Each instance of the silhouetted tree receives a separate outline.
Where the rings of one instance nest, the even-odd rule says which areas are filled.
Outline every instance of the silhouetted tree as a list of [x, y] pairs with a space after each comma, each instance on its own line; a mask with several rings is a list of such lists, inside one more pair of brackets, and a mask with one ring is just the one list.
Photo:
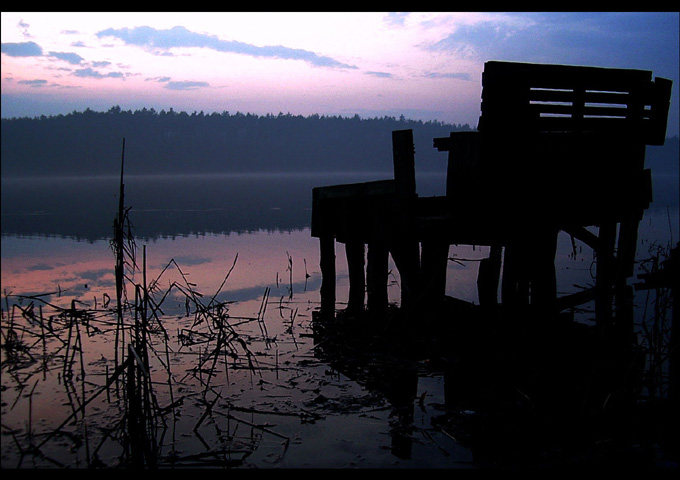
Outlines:
[[156, 174], [252, 172], [347, 171], [391, 171], [391, 131], [399, 129], [413, 128], [417, 152], [418, 171], [446, 170], [446, 156], [432, 148], [432, 138], [447, 136], [451, 131], [471, 129], [468, 125], [452, 125], [434, 121], [424, 122], [391, 117], [363, 119], [358, 115], [350, 117], [311, 115], [307, 117], [282, 112], [262, 116], [239, 112], [231, 114], [227, 111], [211, 114], [178, 112], [171, 108], [158, 112], [154, 109], [126, 110], [117, 105], [104, 112], [97, 112], [88, 108], [65, 115], [2, 119], [2, 176], [59, 175], [116, 175], [121, 138], [126, 138], [126, 157], [130, 159], [128, 174]]

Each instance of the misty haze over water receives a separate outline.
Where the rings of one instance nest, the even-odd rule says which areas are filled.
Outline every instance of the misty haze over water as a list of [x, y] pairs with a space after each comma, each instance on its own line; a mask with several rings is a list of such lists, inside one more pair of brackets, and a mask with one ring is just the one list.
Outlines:
[[[418, 195], [444, 195], [447, 154], [433, 149], [433, 139], [448, 136], [452, 131], [469, 130], [469, 126], [407, 120], [390, 117], [368, 119], [281, 114], [264, 116], [236, 113], [209, 114], [151, 110], [125, 111], [115, 106], [107, 112], [86, 111], [52, 117], [2, 119], [2, 234], [39, 234], [71, 236], [91, 240], [110, 236], [111, 214], [116, 211], [122, 144], [125, 137], [125, 166], [126, 204], [133, 209], [141, 238], [186, 233], [244, 231], [263, 228], [298, 229], [309, 225], [311, 213], [311, 189], [316, 186], [392, 178], [392, 130], [413, 129]], [[648, 146], [646, 164], [654, 176], [652, 209], [678, 206], [678, 137], [672, 137], [662, 146]]]

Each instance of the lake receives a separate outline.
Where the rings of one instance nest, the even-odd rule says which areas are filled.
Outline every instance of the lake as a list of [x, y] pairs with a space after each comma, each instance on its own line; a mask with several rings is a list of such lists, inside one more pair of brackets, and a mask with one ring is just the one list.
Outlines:
[[[464, 440], [463, 425], [476, 415], [475, 409], [455, 404], [455, 422], [441, 420], [450, 405], [445, 397], [445, 375], [421, 359], [408, 377], [408, 388], [377, 386], [374, 378], [395, 376], [383, 359], [373, 358], [359, 374], [346, 365], [326, 339], [320, 339], [313, 319], [319, 305], [320, 274], [318, 240], [310, 236], [312, 187], [389, 178], [392, 172], [353, 174], [280, 174], [126, 177], [125, 206], [129, 207], [138, 265], [145, 265], [145, 281], [157, 280], [157, 294], [164, 299], [159, 317], [170, 340], [156, 341], [151, 363], [157, 406], [167, 412], [153, 432], [158, 463], [166, 467], [327, 468], [343, 467], [470, 468], [479, 463], [472, 444]], [[111, 385], [101, 390], [116, 368], [114, 349], [115, 259], [110, 244], [118, 201], [118, 178], [30, 178], [2, 180], [2, 241], [3, 343], [7, 343], [9, 326], [15, 326], [22, 347], [11, 353], [3, 349], [2, 404], [2, 465], [10, 468], [119, 466], [127, 450], [121, 435], [125, 397]], [[654, 177], [654, 202], [641, 221], [637, 259], [644, 260], [678, 239], [678, 177]], [[572, 293], [593, 284], [593, 254], [561, 232], [556, 260], [559, 294]], [[476, 285], [478, 261], [488, 255], [487, 247], [451, 246], [446, 295], [478, 304]], [[199, 307], [221, 305], [220, 319], [228, 321], [234, 350], [218, 357], [213, 332]], [[337, 302], [341, 309], [348, 297], [348, 280], [343, 248], [337, 248]], [[422, 196], [444, 194], [444, 177], [430, 174], [417, 176], [417, 192]], [[389, 300], [399, 302], [399, 276], [390, 262]], [[83, 310], [82, 332], [65, 320], [69, 308]], [[578, 322], [592, 324], [593, 310], [586, 305], [576, 313]], [[636, 298], [637, 316], [645, 316], [650, 304], [642, 294]], [[142, 270], [130, 274], [130, 282], [142, 282]], [[47, 318], [56, 335], [44, 338]], [[133, 288], [126, 292], [129, 301], [134, 300]]]

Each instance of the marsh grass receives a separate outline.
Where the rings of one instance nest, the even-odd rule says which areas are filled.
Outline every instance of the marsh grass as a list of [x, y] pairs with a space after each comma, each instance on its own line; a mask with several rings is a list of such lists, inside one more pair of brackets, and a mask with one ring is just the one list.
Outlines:
[[[651, 400], [668, 398], [670, 381], [670, 356], [673, 348], [671, 344], [673, 323], [674, 307], [672, 286], [664, 282], [654, 282], [648, 283], [644, 281], [634, 285], [639, 289], [644, 291], [644, 299], [639, 324], [639, 343], [642, 351], [645, 356], [645, 367], [643, 379], [643, 396]], [[642, 279], [652, 278], [660, 274], [670, 261], [672, 253], [672, 245], [661, 245], [657, 243], [653, 243], [648, 246], [647, 257], [640, 260], [639, 265], [642, 273], [638, 276]]]
[[[146, 244], [139, 260], [130, 215], [131, 207], [124, 206], [124, 141], [121, 161], [120, 199], [111, 245], [115, 259], [116, 297], [114, 306], [110, 309], [108, 298], [90, 305], [74, 300], [66, 308], [49, 301], [53, 295], [62, 296], [62, 290], [33, 296], [14, 295], [6, 290], [1, 332], [3, 357], [2, 371], [13, 379], [18, 393], [13, 402], [13, 408], [25, 397], [28, 401], [25, 434], [2, 424], [3, 434], [11, 436], [18, 452], [17, 467], [38, 463], [62, 467], [69, 466], [45, 451], [53, 451], [52, 444], [70, 441], [76, 451], [86, 441], [85, 467], [122, 466], [151, 468], [184, 462], [215, 465], [233, 466], [252, 452], [253, 444], [243, 443], [232, 451], [227, 448], [182, 458], [175, 452], [172, 441], [169, 455], [162, 454], [169, 423], [176, 421], [185, 399], [194, 393], [177, 396], [177, 389], [186, 390], [184, 385], [189, 376], [201, 386], [201, 394], [197, 401], [205, 410], [193, 430], [200, 438], [199, 428], [221, 397], [210, 382], [222, 364], [228, 380], [230, 368], [248, 368], [253, 376], [258, 374], [258, 360], [237, 330], [237, 326], [256, 321], [265, 338], [267, 334], [264, 318], [268, 292], [264, 296], [258, 317], [231, 317], [229, 311], [230, 301], [219, 301], [218, 297], [237, 263], [238, 254], [218, 290], [206, 298], [173, 258], [155, 279], [148, 279]], [[54, 371], [64, 389], [71, 410], [54, 429], [38, 432], [33, 418], [33, 401], [37, 385]], [[177, 333], [176, 342], [166, 327], [164, 309], [167, 301], [177, 302], [181, 296], [185, 307], [184, 316], [192, 323]], [[119, 414], [107, 425], [88, 426], [90, 407], [103, 399], [119, 406]], [[101, 361], [92, 361], [93, 352], [88, 352], [93, 337], [114, 337], [112, 365], [100, 351]], [[198, 346], [198, 360], [181, 378], [172, 371], [173, 358]], [[104, 464], [99, 453], [111, 443], [119, 450], [118, 464]], [[160, 287], [173, 270], [179, 275], [164, 289]], [[98, 437], [98, 444], [90, 446], [88, 439]], [[92, 372], [87, 368], [93, 365], [100, 371]], [[105, 363], [105, 372], [101, 373], [101, 362]]]

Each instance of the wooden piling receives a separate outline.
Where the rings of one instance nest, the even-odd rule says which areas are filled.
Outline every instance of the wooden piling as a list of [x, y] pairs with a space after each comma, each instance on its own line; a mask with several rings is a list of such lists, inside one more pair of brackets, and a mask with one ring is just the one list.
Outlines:
[[321, 304], [321, 309], [322, 313], [331, 313], [335, 311], [336, 293], [336, 267], [335, 240], [334, 235], [326, 234], [319, 237], [320, 251], [320, 267], [322, 278], [320, 290]]
[[524, 255], [525, 251], [522, 247], [525, 240], [521, 239], [508, 242], [506, 246], [503, 261], [503, 271], [501, 285], [501, 297], [502, 303], [510, 307], [515, 307], [529, 304], [529, 285], [526, 267], [523, 263]]
[[415, 150], [413, 140], [413, 131], [409, 130], [392, 131], [393, 153], [393, 163], [395, 179], [396, 197], [396, 210], [394, 232], [390, 240], [389, 249], [400, 275], [401, 283], [401, 304], [402, 308], [408, 309], [415, 305], [420, 294], [420, 252], [419, 241], [417, 237], [416, 189], [415, 172]]
[[392, 131], [394, 177], [396, 184], [396, 188], [397, 196], [409, 201], [416, 197], [415, 162], [415, 149], [413, 139], [413, 131], [409, 130]]
[[624, 217], [620, 223], [617, 250], [616, 281], [617, 285], [625, 284], [626, 279], [633, 276], [638, 236], [639, 225], [642, 215], [642, 211], [633, 211]]
[[430, 238], [428, 239], [423, 239], [421, 249], [421, 293], [420, 300], [425, 308], [436, 308], [439, 304], [444, 299], [446, 291], [446, 277], [448, 260], [449, 244], [445, 239]]
[[557, 245], [557, 238], [559, 231], [556, 227], [547, 226], [539, 229], [533, 236], [533, 251], [530, 255], [531, 280], [531, 303], [536, 309], [540, 313], [544, 315], [551, 315], [555, 313], [557, 292], [555, 265], [555, 260]]
[[[556, 252], [557, 238], [559, 230], [555, 227], [539, 225], [523, 228], [509, 240], [506, 246], [503, 265], [502, 294], [502, 303], [512, 307], [531, 304], [535, 310], [545, 314], [555, 313], [556, 305], [556, 278], [554, 261]], [[488, 298], [483, 299], [488, 304]]]
[[489, 257], [481, 260], [479, 267], [478, 278], [477, 282], [479, 305], [485, 307], [498, 305], [498, 291], [502, 260], [502, 245], [493, 245], [490, 249]]
[[599, 232], [596, 253], [597, 262], [596, 277], [596, 288], [597, 292], [595, 301], [596, 317], [597, 321], [603, 326], [610, 324], [612, 319], [613, 289], [615, 274], [615, 262], [614, 251], [617, 227], [615, 221], [611, 220], [605, 220], [599, 226]]
[[384, 313], [388, 304], [388, 289], [387, 291], [389, 251], [386, 243], [381, 239], [374, 239], [368, 244], [367, 255], [367, 270], [366, 274], [367, 280], [367, 308], [370, 313], [376, 315], [380, 315]]
[[349, 278], [349, 292], [347, 309], [352, 312], [360, 312], [364, 308], [365, 290], [365, 252], [364, 243], [359, 240], [354, 239], [346, 241], [345, 246]]

